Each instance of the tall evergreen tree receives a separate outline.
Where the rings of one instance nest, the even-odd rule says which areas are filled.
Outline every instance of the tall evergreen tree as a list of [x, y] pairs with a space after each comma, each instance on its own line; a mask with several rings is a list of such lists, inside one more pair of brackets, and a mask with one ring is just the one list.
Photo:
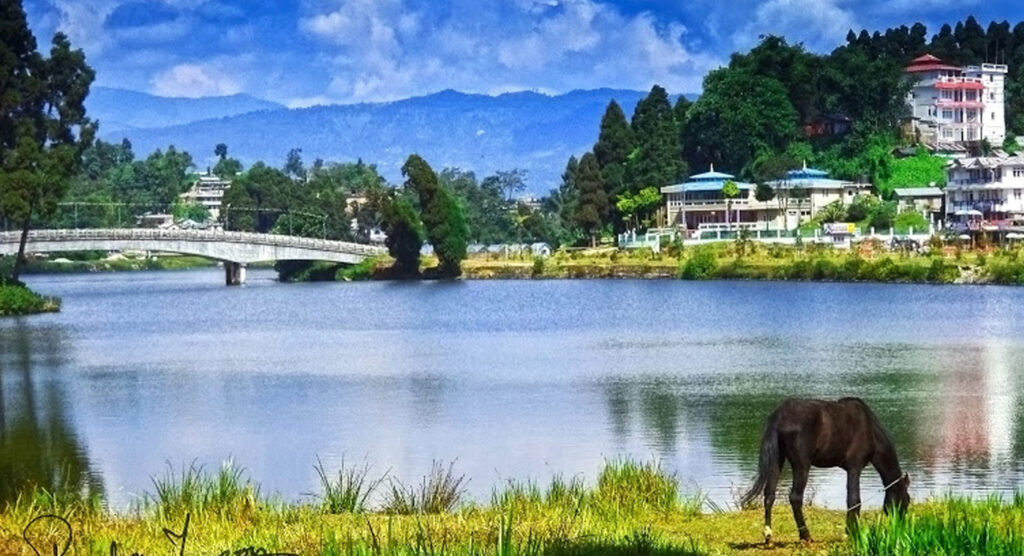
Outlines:
[[665, 88], [655, 85], [647, 97], [637, 105], [631, 124], [634, 133], [637, 146], [636, 152], [627, 163], [626, 178], [626, 190], [632, 194], [646, 187], [659, 187], [680, 181], [688, 172], [688, 168], [683, 159], [674, 114]]
[[446, 188], [441, 186], [436, 174], [425, 160], [417, 155], [411, 155], [401, 169], [407, 178], [405, 188], [418, 193], [426, 235], [439, 259], [439, 274], [444, 277], [456, 277], [461, 274], [461, 261], [465, 258], [469, 234], [465, 212], [456, 196]]
[[599, 138], [593, 149], [608, 195], [615, 195], [620, 194], [624, 187], [625, 169], [627, 160], [635, 147], [635, 142], [632, 130], [620, 106], [616, 101], [612, 100], [608, 105], [601, 122]]
[[595, 246], [603, 224], [607, 221], [609, 210], [609, 200], [601, 178], [600, 167], [594, 154], [588, 152], [582, 158], [576, 171], [575, 182], [576, 187], [579, 192], [579, 199], [574, 217], [575, 223], [587, 234], [591, 237], [591, 245]]

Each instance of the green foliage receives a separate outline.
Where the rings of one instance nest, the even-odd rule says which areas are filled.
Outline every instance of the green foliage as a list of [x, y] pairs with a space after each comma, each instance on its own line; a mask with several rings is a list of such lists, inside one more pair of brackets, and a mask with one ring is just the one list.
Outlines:
[[755, 194], [755, 199], [760, 202], [765, 203], [772, 201], [776, 195], [775, 191], [768, 183], [761, 181], [757, 183], [754, 194]]
[[575, 176], [574, 184], [579, 194], [579, 199], [574, 216], [574, 223], [582, 229], [591, 239], [592, 245], [596, 243], [597, 236], [608, 214], [609, 208], [609, 201], [600, 174], [600, 169], [595, 156], [591, 153], [586, 153], [581, 160]]
[[234, 465], [231, 459], [224, 462], [215, 474], [210, 474], [194, 462], [187, 467], [182, 468], [180, 475], [175, 474], [173, 467], [169, 463], [167, 471], [163, 477], [152, 479], [155, 492], [145, 498], [144, 505], [153, 507], [158, 515], [163, 518], [175, 518], [189, 513], [195, 516], [201, 516], [210, 513], [228, 516], [236, 516], [254, 511], [260, 500], [260, 485], [247, 478], [245, 470]]
[[606, 510], [620, 515], [647, 512], [669, 512], [678, 508], [680, 500], [678, 482], [676, 478], [664, 472], [656, 462], [641, 463], [629, 459], [607, 463], [598, 478], [595, 499]]
[[461, 273], [461, 261], [465, 258], [469, 235], [464, 209], [456, 196], [449, 190], [440, 185], [437, 176], [427, 163], [417, 155], [411, 155], [403, 166], [403, 174], [407, 177], [406, 184], [407, 190], [418, 194], [422, 215], [422, 219], [426, 234], [440, 262], [439, 273], [441, 277], [458, 277]]
[[212, 171], [213, 174], [223, 179], [232, 179], [243, 171], [243, 167], [240, 161], [233, 158], [222, 158], [217, 162]]
[[516, 241], [514, 234], [515, 224], [512, 217], [509, 203], [504, 195], [503, 180], [501, 175], [490, 176], [479, 182], [472, 172], [449, 168], [442, 171], [438, 176], [441, 185], [449, 189], [459, 197], [463, 204], [471, 238], [474, 242], [484, 244], [509, 243]]
[[911, 229], [916, 233], [921, 233], [929, 230], [929, 224], [922, 214], [915, 211], [907, 211], [899, 214], [895, 217], [892, 224], [898, 233], [906, 233]]
[[925, 187], [934, 184], [939, 187], [944, 187], [946, 183], [946, 166], [947, 160], [941, 157], [931, 155], [920, 147], [914, 157], [895, 159], [892, 164], [891, 175], [886, 182], [879, 184], [879, 188], [884, 194], [895, 188], [902, 188]]
[[823, 223], [842, 222], [846, 221], [847, 217], [847, 210], [842, 200], [837, 200], [832, 202], [821, 208], [821, 209], [816, 216], [816, 219]]
[[200, 223], [210, 220], [211, 216], [209, 210], [203, 205], [196, 203], [185, 203], [178, 201], [173, 204], [172, 211], [175, 220], [179, 221], [188, 219]]
[[[71, 179], [81, 167], [81, 153], [93, 140], [96, 125], [86, 116], [85, 101], [95, 76], [81, 50], [73, 50], [67, 36], [60, 32], [54, 35], [48, 58], [42, 55], [29, 28], [20, 1], [1, 5], [3, 32], [0, 36], [0, 138], [0, 221], [14, 222], [25, 238], [34, 217], [51, 215], [67, 190]], [[24, 262], [24, 251], [20, 250], [12, 270], [12, 276], [16, 281]]]
[[616, 101], [611, 100], [601, 121], [600, 132], [597, 143], [594, 145], [593, 152], [600, 168], [602, 178], [609, 196], [627, 194], [631, 191], [626, 189], [625, 177], [627, 160], [636, 147], [634, 133], [621, 108]]
[[346, 467], [344, 459], [335, 478], [332, 479], [319, 459], [314, 467], [321, 485], [321, 507], [324, 512], [329, 514], [352, 513], [363, 513], [367, 508], [367, 500], [385, 478], [373, 479], [369, 478], [370, 466], [366, 461], [361, 467]]
[[28, 315], [59, 310], [59, 304], [56, 300], [43, 297], [20, 284], [12, 283], [6, 283], [0, 278], [0, 317]]
[[401, 196], [396, 196], [386, 200], [383, 207], [385, 230], [387, 235], [386, 244], [390, 254], [395, 260], [392, 270], [394, 274], [401, 277], [418, 275], [420, 254], [424, 236], [418, 215], [409, 200]]
[[693, 249], [683, 265], [681, 272], [681, 278], [685, 280], [705, 280], [714, 278], [718, 265], [717, 257], [713, 249], [704, 246]]
[[714, 162], [735, 172], [745, 169], [760, 152], [782, 152], [797, 136], [797, 113], [787, 96], [786, 90], [777, 79], [756, 74], [740, 69], [724, 68], [710, 72], [704, 80], [704, 92], [689, 110], [683, 143], [687, 161], [691, 167], [706, 168]]
[[625, 222], [631, 223], [636, 230], [649, 226], [652, 214], [662, 204], [662, 198], [659, 189], [655, 187], [647, 187], [634, 194], [624, 194], [619, 196], [615, 207]]
[[386, 512], [397, 515], [446, 513], [453, 511], [464, 494], [465, 476], [454, 474], [454, 461], [446, 469], [442, 462], [435, 461], [429, 474], [423, 478], [418, 486], [406, 486], [396, 479], [391, 479], [384, 507]]
[[664, 88], [655, 85], [645, 99], [638, 103], [632, 118], [631, 126], [635, 139], [636, 148], [629, 156], [626, 166], [626, 189], [635, 192], [647, 187], [659, 187], [680, 181], [690, 171], [683, 160], [678, 128], [674, 112]]
[[888, 555], [897, 556], [924, 554], [941, 554], [953, 556], [982, 554], [991, 555], [1018, 555], [1024, 545], [1024, 507], [1014, 503], [1010, 504], [996, 496], [983, 500], [949, 498], [940, 506], [913, 511], [906, 515], [881, 516], [862, 524], [851, 539], [853, 555]]

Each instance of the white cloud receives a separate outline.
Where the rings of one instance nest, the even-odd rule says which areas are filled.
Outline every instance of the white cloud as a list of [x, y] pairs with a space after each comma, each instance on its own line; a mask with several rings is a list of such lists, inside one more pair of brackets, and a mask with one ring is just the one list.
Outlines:
[[152, 91], [155, 95], [174, 97], [192, 97], [215, 96], [236, 94], [242, 91], [242, 87], [232, 76], [222, 73], [223, 68], [217, 68], [196, 64], [185, 63], [174, 66], [158, 74], [152, 81]]
[[322, 44], [322, 66], [333, 75], [326, 94], [338, 102], [398, 99], [449, 88], [491, 94], [515, 90], [545, 89], [557, 91], [602, 86], [644, 89], [658, 82], [677, 92], [699, 90], [704, 72], [718, 62], [710, 56], [694, 54], [685, 47], [686, 28], [678, 24], [660, 25], [650, 13], [629, 16], [602, 0], [480, 0], [470, 3], [456, 2], [446, 10], [434, 8], [413, 9], [407, 0], [336, 0], [332, 9], [315, 12], [300, 20], [299, 29]]
[[784, 35], [790, 43], [802, 42], [810, 49], [828, 51], [844, 42], [848, 31], [858, 27], [855, 16], [851, 10], [840, 7], [841, 0], [768, 0], [757, 7], [752, 20], [733, 34], [733, 42], [738, 49], [745, 49], [757, 44], [760, 36], [767, 34]]

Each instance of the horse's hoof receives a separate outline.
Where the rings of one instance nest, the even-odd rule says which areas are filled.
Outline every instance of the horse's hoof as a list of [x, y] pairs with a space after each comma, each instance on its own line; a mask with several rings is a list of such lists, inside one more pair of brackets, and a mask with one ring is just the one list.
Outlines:
[[766, 548], [770, 548], [773, 546], [772, 539], [771, 537], [766, 537], [765, 540], [765, 546]]

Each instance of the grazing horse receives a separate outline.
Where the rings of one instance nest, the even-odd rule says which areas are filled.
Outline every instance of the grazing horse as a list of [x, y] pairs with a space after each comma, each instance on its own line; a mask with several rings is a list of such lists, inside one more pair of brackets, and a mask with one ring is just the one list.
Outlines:
[[779, 478], [785, 461], [789, 461], [792, 471], [792, 486], [789, 497], [801, 540], [810, 542], [811, 538], [803, 516], [803, 498], [810, 467], [840, 467], [847, 471], [847, 529], [852, 532], [856, 526], [860, 507], [860, 475], [868, 463], [872, 464], [880, 475], [885, 489], [884, 509], [887, 514], [894, 509], [902, 514], [910, 503], [908, 491], [910, 480], [901, 470], [894, 445], [876, 416], [862, 400], [855, 398], [844, 398], [837, 401], [805, 400], [790, 399], [783, 402], [768, 418], [761, 444], [758, 475], [754, 485], [742, 498], [743, 505], [750, 505], [762, 491], [764, 498], [766, 543], [771, 544], [771, 514]]

